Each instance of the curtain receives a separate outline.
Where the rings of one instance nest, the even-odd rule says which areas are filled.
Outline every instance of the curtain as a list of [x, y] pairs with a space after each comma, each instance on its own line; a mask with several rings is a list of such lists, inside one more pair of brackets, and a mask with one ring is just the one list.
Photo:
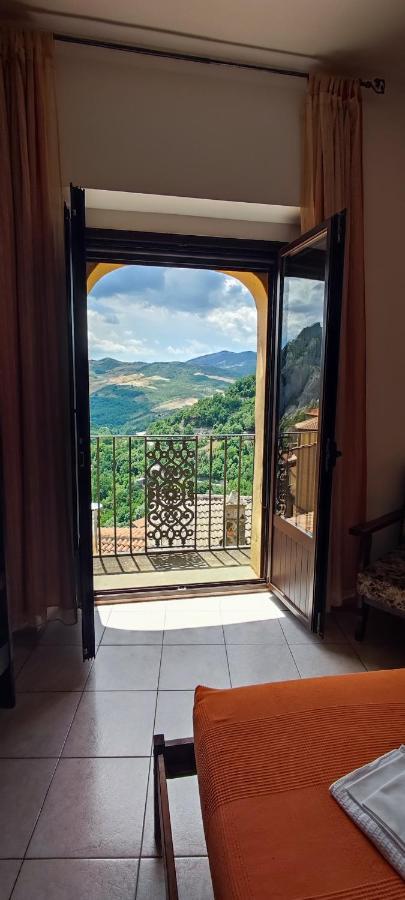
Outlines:
[[63, 210], [54, 83], [52, 38], [44, 34], [4, 28], [0, 30], [0, 293], [1, 315], [0, 343], [0, 425], [2, 436], [6, 502], [6, 558], [9, 601], [13, 628], [37, 624], [45, 618], [48, 607], [57, 607], [67, 621], [75, 618], [70, 437], [68, 319], [64, 257]]
[[336, 465], [333, 487], [329, 576], [329, 602], [335, 606], [354, 596], [358, 548], [356, 542], [348, 533], [350, 527], [366, 517], [366, 347], [365, 316], [362, 145], [362, 103], [360, 81], [322, 75], [310, 77], [305, 109], [302, 231], [310, 229], [334, 213], [347, 208], [345, 276], [343, 300], [336, 429], [338, 446], [343, 455]]

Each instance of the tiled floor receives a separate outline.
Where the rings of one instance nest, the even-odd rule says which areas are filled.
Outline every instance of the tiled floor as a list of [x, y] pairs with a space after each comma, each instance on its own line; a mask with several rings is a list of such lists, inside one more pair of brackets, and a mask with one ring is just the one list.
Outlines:
[[[405, 665], [405, 623], [374, 612], [371, 617], [367, 639], [361, 646], [353, 640], [354, 614], [345, 612], [331, 617], [324, 642], [314, 637], [266, 593], [104, 607], [97, 611], [98, 652], [94, 663], [82, 664], [79, 625], [68, 627], [53, 622], [35, 643], [26, 637], [18, 636], [18, 705], [14, 711], [0, 711], [0, 900], [164, 900], [164, 884], [161, 862], [156, 857], [153, 834], [152, 786], [150, 757], [153, 732], [164, 732], [168, 739], [191, 735], [193, 692], [197, 682], [219, 687]], [[213, 900], [196, 782], [196, 778], [170, 782], [170, 791], [176, 859], [181, 900]]]

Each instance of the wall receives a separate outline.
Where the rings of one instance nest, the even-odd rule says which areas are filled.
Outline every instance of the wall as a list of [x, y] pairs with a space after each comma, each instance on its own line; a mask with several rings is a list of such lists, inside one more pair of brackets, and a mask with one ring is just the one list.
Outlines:
[[368, 431], [368, 513], [372, 518], [400, 505], [405, 499], [405, 251], [404, 246], [405, 224], [405, 123], [404, 92], [388, 84], [386, 97], [367, 96], [364, 106], [364, 178], [365, 200], [365, 258], [366, 272]]
[[[95, 188], [288, 205], [299, 205], [300, 161], [300, 113], [305, 84], [299, 80], [146, 59], [107, 51], [57, 45], [57, 79], [64, 181]], [[368, 513], [373, 516], [384, 512], [404, 498], [405, 446], [404, 408], [405, 362], [405, 274], [403, 242], [405, 215], [405, 122], [403, 93], [388, 84], [385, 98], [364, 93], [365, 237], [368, 369]]]
[[299, 80], [147, 58], [111, 51], [57, 44], [57, 82], [64, 181], [100, 189], [290, 205], [299, 205], [299, 110], [306, 83]]

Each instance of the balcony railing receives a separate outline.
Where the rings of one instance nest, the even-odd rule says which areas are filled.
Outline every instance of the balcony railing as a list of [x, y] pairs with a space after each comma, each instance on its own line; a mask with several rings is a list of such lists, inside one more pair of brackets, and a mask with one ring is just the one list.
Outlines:
[[238, 434], [137, 435], [93, 436], [91, 440], [92, 478], [93, 552], [98, 557], [195, 550], [246, 549], [251, 543], [255, 435], [248, 433]]
[[317, 461], [318, 428], [311, 428], [301, 429], [297, 426], [294, 430], [281, 432], [278, 439], [276, 477], [276, 513], [310, 534], [312, 533], [315, 504], [316, 471]]

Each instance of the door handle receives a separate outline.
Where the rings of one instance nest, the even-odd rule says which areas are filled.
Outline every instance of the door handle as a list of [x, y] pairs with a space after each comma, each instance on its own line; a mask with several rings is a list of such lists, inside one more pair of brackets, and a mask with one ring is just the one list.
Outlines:
[[85, 452], [83, 451], [79, 451], [79, 468], [84, 469], [85, 467]]

